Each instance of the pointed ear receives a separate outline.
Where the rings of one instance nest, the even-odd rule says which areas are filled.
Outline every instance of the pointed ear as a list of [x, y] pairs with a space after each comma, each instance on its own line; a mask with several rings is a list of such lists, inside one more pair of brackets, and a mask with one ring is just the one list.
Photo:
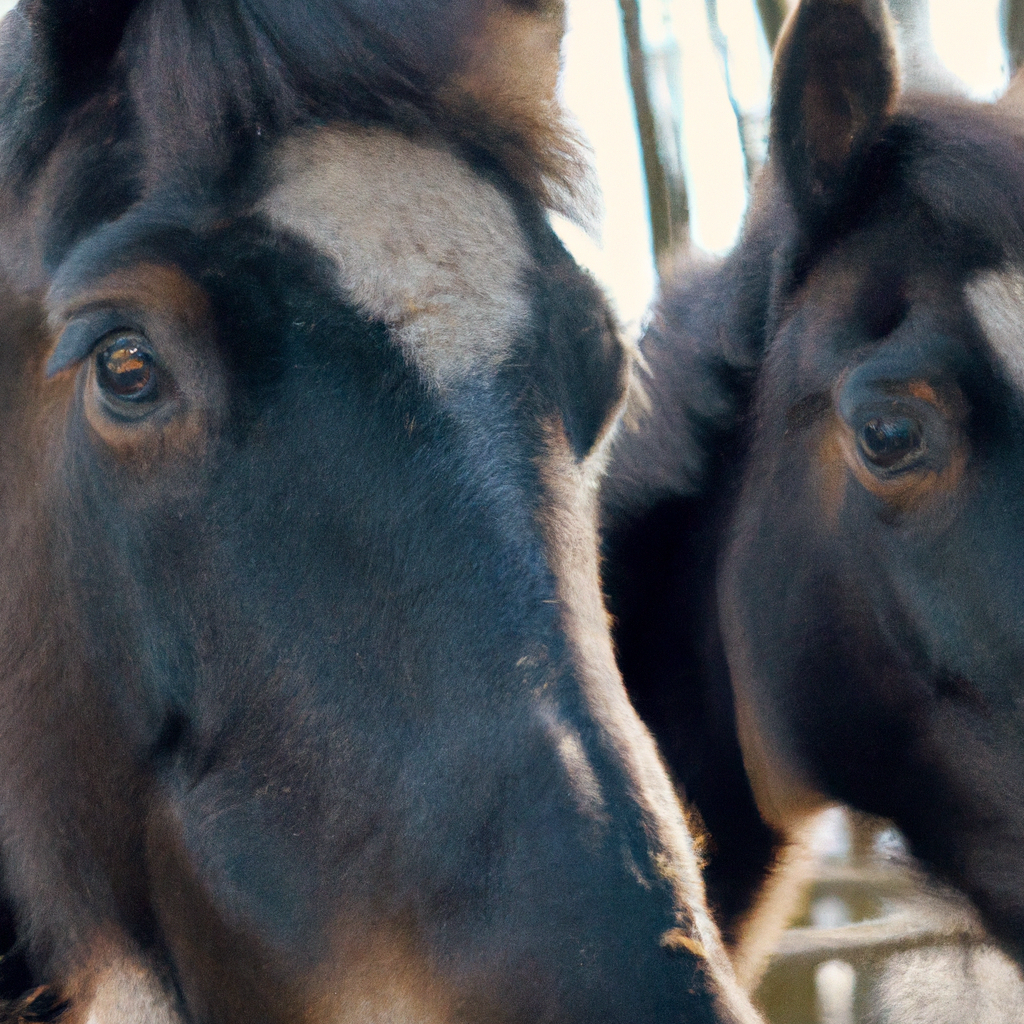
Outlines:
[[482, 0], [482, 13], [461, 40], [461, 58], [448, 86], [458, 106], [468, 102], [472, 108], [483, 112], [506, 140], [498, 146], [503, 162], [523, 181], [535, 180], [538, 194], [548, 206], [575, 219], [586, 221], [592, 212], [588, 205], [589, 167], [579, 140], [557, 98], [557, 88], [561, 65], [561, 46], [565, 28], [565, 0]]
[[66, 109], [94, 90], [105, 75], [120, 44], [129, 18], [140, 0], [23, 0], [0, 21], [0, 187], [6, 190], [19, 177], [27, 173], [55, 142], [63, 129]]
[[803, 0], [789, 21], [777, 48], [773, 78], [770, 157], [781, 170], [799, 217], [813, 225], [847, 201], [870, 147], [878, 138], [893, 107], [898, 90], [898, 74], [892, 33], [884, 0]]
[[[409, 63], [437, 96], [450, 124], [471, 125], [473, 141], [544, 202], [561, 212], [575, 213], [575, 193], [587, 177], [587, 165], [579, 150], [579, 142], [564, 116], [556, 95], [565, 25], [565, 0], [304, 0], [290, 6], [301, 11], [323, 5], [328, 22], [340, 4], [357, 24], [367, 26], [409, 58]], [[282, 0], [248, 0], [266, 6], [279, 7]]]

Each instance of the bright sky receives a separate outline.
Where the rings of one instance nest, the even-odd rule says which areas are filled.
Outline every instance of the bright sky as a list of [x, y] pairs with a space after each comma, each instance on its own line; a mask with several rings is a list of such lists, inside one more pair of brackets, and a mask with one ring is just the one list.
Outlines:
[[632, 103], [625, 78], [618, 0], [569, 0], [569, 33], [565, 44], [562, 95], [593, 148], [593, 161], [603, 200], [603, 216], [596, 239], [558, 217], [554, 222], [572, 252], [612, 292], [620, 315], [635, 330], [654, 290], [655, 279], [645, 190]]
[[[605, 201], [602, 222], [588, 233], [556, 217], [556, 226], [578, 259], [605, 285], [626, 327], [636, 332], [653, 294], [655, 282], [642, 173], [631, 104], [626, 85], [617, 0], [568, 0], [570, 29], [564, 49], [563, 97], [592, 145], [596, 175]], [[709, 38], [705, 0], [641, 0], [644, 33], [650, 46], [679, 43], [679, 78], [663, 82], [656, 100], [681, 107], [683, 165], [688, 189], [695, 242], [709, 250], [723, 252], [734, 243], [746, 203], [743, 165], [737, 130], [725, 89], [721, 62]], [[930, 0], [932, 41], [937, 54], [975, 96], [988, 99], [1004, 87], [1007, 72], [997, 26], [998, 0]], [[754, 0], [718, 0], [719, 22], [728, 42], [733, 91], [743, 110], [755, 113], [766, 108], [770, 59], [754, 14]], [[15, 5], [12, 0], [0, 0], [0, 15]]]
[[[618, 0], [570, 0], [570, 30], [564, 50], [564, 98], [591, 140], [606, 211], [600, 247], [573, 230], [562, 233], [573, 252], [609, 290], [624, 323], [635, 330], [653, 293], [655, 280], [648, 227], [638, 228], [634, 220], [645, 205], [634, 122], [622, 114], [625, 84], [618, 24]], [[709, 38], [705, 0], [642, 0], [644, 32], [649, 44], [662, 44], [673, 31], [681, 49], [684, 168], [691, 208], [693, 236], [698, 245], [715, 252], [726, 251], [736, 240], [746, 202], [742, 160], [735, 120], [727, 101], [721, 65]], [[939, 58], [964, 81], [966, 90], [979, 98], [990, 98], [1004, 87], [1007, 73], [996, 19], [999, 0], [930, 0], [932, 40]], [[755, 112], [766, 107], [770, 70], [768, 52], [754, 14], [754, 0], [718, 0], [719, 23], [728, 40], [733, 91], [743, 109]]]
[[933, 42], [937, 53], [945, 65], [963, 80], [971, 94], [980, 99], [990, 99], [1001, 92], [1006, 83], [1007, 70], [998, 28], [998, 16], [999, 0], [931, 0], [931, 23]]

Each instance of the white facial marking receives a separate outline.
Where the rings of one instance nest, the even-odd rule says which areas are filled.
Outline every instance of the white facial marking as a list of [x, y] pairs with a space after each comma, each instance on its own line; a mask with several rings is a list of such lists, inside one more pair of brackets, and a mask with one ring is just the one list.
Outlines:
[[443, 389], [469, 376], [490, 374], [507, 357], [516, 333], [530, 317], [523, 276], [530, 263], [525, 240], [508, 199], [451, 153], [412, 141], [390, 130], [334, 128], [298, 135], [284, 143], [277, 159], [276, 181], [261, 206], [272, 222], [309, 240], [336, 261], [341, 285], [362, 312], [387, 324], [407, 356], [433, 384]]
[[343, 1011], [341, 1015], [332, 1019], [331, 1024], [448, 1024], [449, 1020], [447, 1016], [438, 1016], [434, 1009], [420, 1004], [416, 999], [398, 997], [390, 1001], [386, 998], [375, 1000], [357, 1000]]
[[1013, 384], [1024, 391], [1024, 271], [1001, 272], [991, 271], [982, 274], [964, 289], [968, 304], [978, 320], [993, 351], [999, 359]]
[[181, 1018], [173, 1008], [169, 998], [153, 974], [139, 965], [127, 961], [106, 971], [96, 988], [85, 1019], [87, 1024], [182, 1024]]

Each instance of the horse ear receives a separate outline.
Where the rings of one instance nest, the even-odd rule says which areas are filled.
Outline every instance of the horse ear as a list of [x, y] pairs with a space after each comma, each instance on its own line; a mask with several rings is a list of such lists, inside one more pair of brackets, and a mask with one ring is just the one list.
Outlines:
[[[412, 64], [434, 84], [447, 83], [452, 93], [469, 99], [496, 122], [519, 124], [549, 115], [555, 97], [565, 23], [565, 0], [363, 0], [341, 0], [340, 7], [355, 21], [397, 42], [410, 58]], [[340, 0], [315, 0], [314, 7], [325, 5], [325, 18], [335, 17]], [[277, 7], [281, 0], [260, 0], [262, 6]]]
[[557, 95], [565, 21], [565, 0], [483, 0], [476, 5], [481, 11], [461, 40], [459, 63], [447, 86], [457, 108], [468, 102], [469, 108], [484, 112], [497, 131], [495, 141], [503, 163], [520, 179], [531, 183], [543, 203], [573, 218], [587, 219], [591, 212], [588, 201], [589, 167], [579, 145], [580, 141], [560, 105]]
[[[326, 15], [315, 22], [318, 33], [322, 22], [336, 16], [339, 3], [354, 25], [372, 29], [375, 36], [389, 40], [408, 57], [411, 68], [437, 96], [451, 123], [473, 125], [476, 145], [481, 144], [516, 179], [525, 184], [544, 203], [569, 215], [584, 214], [576, 207], [588, 178], [588, 166], [580, 151], [579, 142], [558, 101], [557, 87], [561, 63], [561, 46], [565, 28], [565, 0], [306, 0], [300, 5], [292, 0], [291, 7], [306, 11], [324, 6]], [[248, 0], [264, 6], [280, 7], [282, 0]]]
[[898, 91], [898, 76], [892, 30], [883, 0], [803, 0], [788, 22], [777, 49], [773, 79], [770, 149], [772, 159], [781, 169], [794, 206], [803, 220], [817, 223], [847, 199], [872, 143], [876, 141], [891, 111]]

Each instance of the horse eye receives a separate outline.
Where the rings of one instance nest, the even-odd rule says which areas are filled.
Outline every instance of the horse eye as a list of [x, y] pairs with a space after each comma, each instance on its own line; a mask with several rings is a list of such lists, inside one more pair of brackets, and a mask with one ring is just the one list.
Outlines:
[[902, 416], [891, 418], [875, 417], [866, 422], [861, 429], [858, 437], [859, 447], [866, 458], [873, 466], [885, 470], [909, 468], [923, 450], [923, 432], [921, 424], [914, 418]]
[[96, 360], [97, 381], [105, 393], [121, 401], [138, 402], [154, 397], [157, 384], [156, 362], [154, 356], [145, 345], [142, 336], [133, 332], [116, 332], [112, 339], [98, 350]]

